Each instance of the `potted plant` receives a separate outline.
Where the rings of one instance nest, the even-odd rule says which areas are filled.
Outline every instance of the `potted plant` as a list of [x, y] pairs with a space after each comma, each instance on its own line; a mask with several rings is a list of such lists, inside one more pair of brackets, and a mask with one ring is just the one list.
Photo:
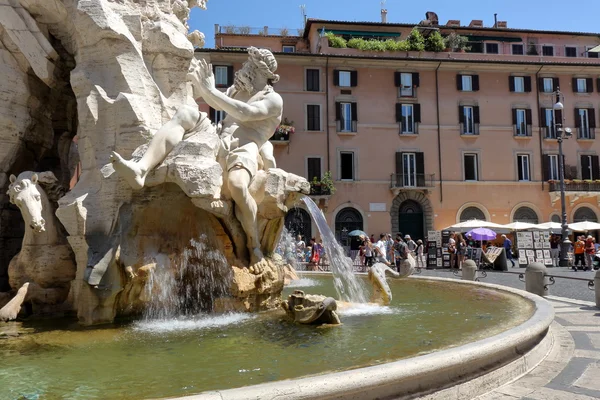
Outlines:
[[470, 46], [468, 46], [468, 41], [467, 37], [459, 35], [452, 31], [445, 39], [446, 47], [449, 51], [460, 52], [464, 52], [470, 50]]
[[324, 193], [333, 195], [335, 193], [336, 189], [333, 181], [332, 176], [330, 171], [326, 171], [321, 180], [321, 187]]
[[533, 43], [529, 43], [527, 53], [527, 55], [535, 55], [535, 56], [539, 55], [537, 49], [536, 45]]
[[293, 126], [294, 122], [293, 121], [289, 121], [287, 120], [289, 119], [285, 118], [284, 119], [276, 129], [274, 134], [272, 138], [274, 140], [289, 140], [290, 134], [296, 133], [295, 132], [295, 127]]

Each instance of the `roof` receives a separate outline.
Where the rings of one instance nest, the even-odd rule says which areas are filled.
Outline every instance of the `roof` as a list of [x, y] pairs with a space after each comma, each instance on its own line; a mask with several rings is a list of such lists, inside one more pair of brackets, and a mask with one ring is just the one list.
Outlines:
[[588, 52], [599, 53], [600, 53], [600, 45], [597, 46], [593, 48], [588, 50]]
[[[582, 32], [557, 31], [545, 30], [522, 29], [510, 28], [477, 27], [460, 26], [460, 27], [453, 26], [439, 25], [438, 28], [443, 28], [455, 30], [490, 32], [498, 33], [499, 32], [526, 33], [551, 34], [577, 36], [596, 36], [600, 37], [600, 33]], [[386, 23], [367, 21], [353, 21], [325, 20], [308, 18], [304, 32], [304, 38], [308, 39], [308, 33], [312, 24], [339, 24], [359, 26], [399, 27], [413, 27], [418, 25], [418, 23]]]

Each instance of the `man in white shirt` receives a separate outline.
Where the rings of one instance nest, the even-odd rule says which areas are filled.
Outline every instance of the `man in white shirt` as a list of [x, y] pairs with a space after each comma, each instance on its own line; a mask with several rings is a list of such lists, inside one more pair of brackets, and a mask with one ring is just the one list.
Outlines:
[[386, 235], [384, 234], [380, 234], [380, 238], [379, 240], [375, 245], [376, 250], [374, 251], [376, 252], [375, 257], [376, 262], [384, 263], [385, 264], [389, 266], [391, 264], [387, 261], [386, 257], [387, 253], [386, 242]]
[[300, 263], [305, 261], [305, 253], [306, 245], [304, 241], [303, 242], [302, 237], [301, 235], [297, 235], [295, 246], [296, 246], [296, 251], [297, 259]]
[[411, 255], [415, 256], [415, 251], [417, 247], [417, 245], [415, 241], [411, 239], [411, 236], [407, 234], [404, 238], [406, 244], [407, 244], [409, 252], [411, 253]]

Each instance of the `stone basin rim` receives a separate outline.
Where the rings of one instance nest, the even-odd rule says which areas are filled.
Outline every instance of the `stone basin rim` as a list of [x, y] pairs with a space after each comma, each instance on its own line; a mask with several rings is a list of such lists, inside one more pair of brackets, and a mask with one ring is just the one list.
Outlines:
[[[299, 399], [334, 399], [401, 398], [427, 394], [492, 373], [496, 370], [513, 364], [515, 360], [524, 357], [540, 344], [545, 337], [554, 318], [554, 307], [545, 299], [522, 290], [494, 284], [445, 278], [412, 276], [408, 279], [415, 279], [475, 286], [497, 290], [514, 294], [532, 302], [535, 308], [533, 315], [523, 323], [504, 332], [481, 340], [456, 347], [406, 359], [344, 371], [333, 372], [236, 388], [204, 392], [194, 395], [177, 398], [183, 400], [225, 400], [268, 399], [285, 398], [290, 400]], [[503, 374], [503, 379], [494, 378], [494, 388], [505, 384], [526, 372], [516, 370], [511, 374]], [[486, 385], [477, 393], [472, 393], [473, 398], [493, 389]], [[533, 364], [526, 365], [529, 371], [547, 356], [546, 352]], [[302, 275], [323, 275], [328, 273], [309, 273], [303, 272]], [[461, 394], [457, 391], [456, 398], [464, 398]]]

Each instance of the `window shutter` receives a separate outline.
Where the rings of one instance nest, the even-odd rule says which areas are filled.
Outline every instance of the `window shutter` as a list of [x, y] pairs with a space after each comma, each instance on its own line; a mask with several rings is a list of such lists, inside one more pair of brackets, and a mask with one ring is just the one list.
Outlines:
[[421, 113], [420, 104], [415, 104], [413, 105], [414, 121], [416, 123], [420, 123], [421, 121]]
[[553, 80], [553, 91], [554, 91], [558, 90], [559, 86], [559, 78], [552, 78]]
[[511, 92], [515, 92], [515, 77], [513, 76], [509, 76], [509, 91]]
[[541, 126], [544, 127], [548, 126], [547, 125], [546, 114], [545, 108], [541, 108], [540, 111]]
[[599, 93], [600, 91], [600, 78], [597, 78], [597, 89]]
[[579, 128], [581, 124], [579, 123], [581, 122], [579, 116], [579, 109], [577, 108], [574, 109], [575, 126], [578, 128]]
[[595, 109], [593, 108], [589, 108], [588, 111], [589, 127], [592, 128], [596, 128], [595, 111]]
[[586, 92], [591, 93], [593, 92], [593, 79], [591, 78], [586, 78]]
[[479, 91], [479, 76], [477, 75], [472, 75], [472, 85], [473, 91]]
[[589, 156], [585, 155], [581, 155], [583, 156], [580, 156], [581, 168], [581, 178], [585, 180], [586, 179], [591, 179], [590, 173]]
[[464, 106], [460, 106], [458, 107], [459, 111], [459, 123], [464, 123], [465, 121], [464, 110]]
[[351, 87], [356, 87], [357, 85], [357, 71], [351, 71], [350, 73], [351, 77], [350, 82], [351, 80]]
[[234, 71], [233, 66], [227, 66], [227, 85], [228, 87], [232, 85], [233, 85], [234, 79]]
[[394, 71], [394, 82], [396, 87], [400, 87], [401, 85], [401, 72], [396, 71], [395, 73]]
[[396, 122], [401, 122], [402, 120], [402, 104], [400, 103], [396, 103]]
[[543, 82], [543, 78], [538, 78], [538, 91], [541, 92], [543, 91], [544, 86]]
[[209, 118], [214, 124], [215, 120], [216, 113], [214, 108], [210, 107], [209, 110]]
[[416, 152], [415, 155], [416, 170], [417, 178], [417, 186], [420, 187], [424, 187], [425, 185], [424, 163], [424, 153], [422, 152]]
[[403, 170], [403, 153], [401, 152], [396, 152], [396, 174], [395, 179], [396, 185], [397, 187], [401, 187], [403, 182], [403, 176], [402, 178]]
[[336, 121], [340, 121], [341, 119], [341, 104], [340, 102], [336, 102], [335, 105], [335, 109]]
[[532, 90], [531, 78], [530, 76], [526, 76], [525, 78], [524, 76], [524, 88], [525, 92], [531, 92]]
[[474, 122], [475, 124], [479, 124], [480, 122], [480, 117], [479, 106], [474, 106], [473, 108]]
[[592, 165], [592, 175], [591, 179], [595, 180], [600, 179], [600, 173], [599, 158], [597, 155], [593, 155], [592, 157], [591, 155]]
[[517, 109], [514, 109], [513, 107], [512, 112], [512, 124], [515, 125], [517, 124]]
[[542, 159], [543, 165], [543, 169], [542, 173], [543, 177], [543, 181], [548, 181], [550, 176], [550, 159], [549, 155], [543, 155]]
[[412, 81], [413, 87], [419, 87], [420, 85], [420, 78], [419, 73], [412, 73]]
[[532, 113], [531, 109], [527, 109], [525, 110], [526, 114], [526, 124], [528, 125], [532, 125]]
[[461, 91], [463, 90], [462, 83], [462, 75], [458, 74], [457, 74], [456, 79], [457, 90]]
[[578, 92], [577, 82], [577, 78], [572, 78], [572, 89], [574, 93]]
[[357, 103], [353, 102], [355, 103], [351, 103], [351, 107], [352, 121], [356, 121], [358, 120], [357, 115]]
[[338, 70], [333, 70], [333, 74], [334, 86], [339, 86], [339, 77], [340, 71]]

